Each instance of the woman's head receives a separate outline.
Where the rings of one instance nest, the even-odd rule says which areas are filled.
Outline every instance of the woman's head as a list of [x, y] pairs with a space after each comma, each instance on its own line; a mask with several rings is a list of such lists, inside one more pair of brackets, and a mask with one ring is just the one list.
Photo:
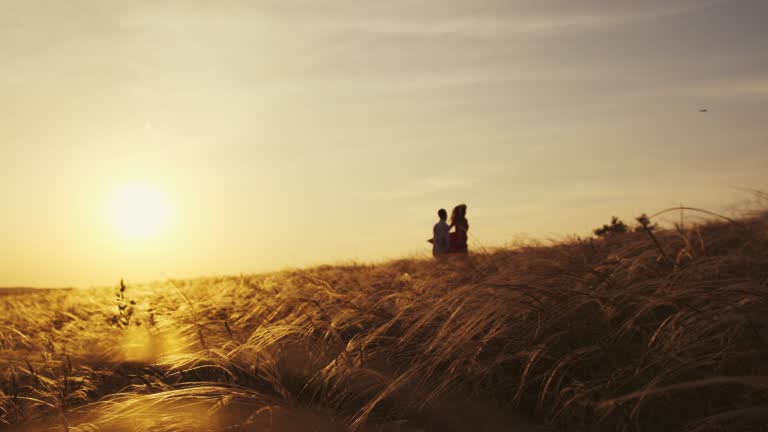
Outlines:
[[460, 223], [466, 221], [466, 211], [467, 207], [466, 204], [461, 204], [454, 207], [451, 216], [451, 223], [453, 224]]

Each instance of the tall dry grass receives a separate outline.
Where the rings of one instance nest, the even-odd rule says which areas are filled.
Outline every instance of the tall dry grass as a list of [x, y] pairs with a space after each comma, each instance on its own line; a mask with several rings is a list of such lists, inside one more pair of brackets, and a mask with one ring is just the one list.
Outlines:
[[[529, 244], [475, 254], [465, 261], [401, 260], [379, 265], [337, 265], [262, 275], [246, 275], [128, 286], [121, 300], [109, 289], [56, 291], [0, 297], [0, 417], [6, 429], [87, 431], [350, 430], [416, 431], [421, 430], [536, 430], [538, 424], [560, 430], [651, 431], [706, 430], [760, 430], [768, 421], [768, 215], [762, 213], [730, 222], [710, 222], [653, 231], [618, 234], [601, 239], [571, 239], [554, 244]], [[129, 325], [115, 323], [131, 308]]]

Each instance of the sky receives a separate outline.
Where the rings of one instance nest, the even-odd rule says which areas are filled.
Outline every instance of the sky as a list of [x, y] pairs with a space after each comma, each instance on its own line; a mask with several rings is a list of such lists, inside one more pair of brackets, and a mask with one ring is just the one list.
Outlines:
[[249, 273], [319, 264], [427, 255], [437, 209], [467, 203], [472, 248], [500, 246], [523, 239], [560, 239], [570, 234], [587, 235], [615, 214], [630, 222], [637, 215], [683, 204], [727, 213], [749, 196], [742, 188], [768, 188], [768, 3], [763, 0], [687, 0], [599, 1], [595, 0], [261, 1], [0, 0], [0, 286], [89, 286], [208, 275]]

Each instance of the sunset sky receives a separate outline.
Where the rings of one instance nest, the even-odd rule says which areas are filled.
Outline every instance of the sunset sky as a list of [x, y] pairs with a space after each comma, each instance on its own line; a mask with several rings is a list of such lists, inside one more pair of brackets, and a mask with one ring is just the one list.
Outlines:
[[501, 245], [520, 238], [559, 238], [570, 233], [585, 235], [615, 214], [627, 219], [682, 203], [721, 212], [750, 196], [738, 188], [768, 189], [768, 3], [764, 0], [672, 0], [316, 1], [212, 1], [0, 0], [0, 286], [87, 286], [196, 276], [262, 271], [347, 260], [367, 261], [426, 254], [437, 209], [467, 203], [472, 247]]

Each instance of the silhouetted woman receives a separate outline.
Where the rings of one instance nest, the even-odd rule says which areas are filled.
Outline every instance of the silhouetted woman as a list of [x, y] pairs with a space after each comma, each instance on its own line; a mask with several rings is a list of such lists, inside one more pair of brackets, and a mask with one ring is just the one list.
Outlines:
[[450, 220], [450, 226], [453, 230], [450, 234], [450, 240], [449, 253], [468, 254], [468, 245], [467, 247], [469, 225], [466, 216], [466, 212], [467, 206], [464, 204], [460, 204], [453, 209]]

